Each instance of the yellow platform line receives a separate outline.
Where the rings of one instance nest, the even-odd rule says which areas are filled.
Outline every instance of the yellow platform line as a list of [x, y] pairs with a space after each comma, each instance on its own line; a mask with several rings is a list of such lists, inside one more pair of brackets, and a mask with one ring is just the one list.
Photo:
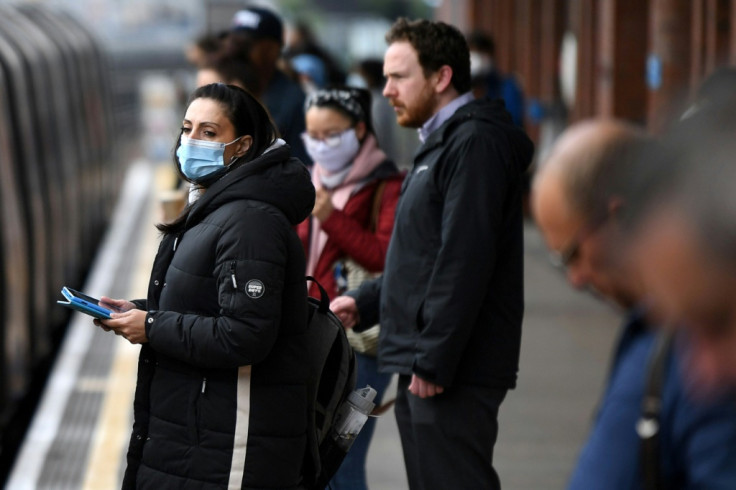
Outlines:
[[[109, 376], [105, 384], [104, 397], [90, 452], [82, 490], [103, 490], [121, 488], [119, 478], [124, 468], [126, 453], [132, 426], [132, 409], [136, 383], [137, 363], [140, 346], [135, 346], [120, 338], [116, 338], [117, 342]], [[140, 298], [145, 297], [152, 264], [157, 247], [159, 234], [153, 225], [161, 219], [161, 210], [158, 200], [154, 197], [149, 208], [149, 221], [139, 224], [145, 227], [136, 262], [128, 298]], [[154, 196], [158, 195], [159, 191], [167, 189], [172, 185], [170, 166], [158, 166], [154, 178]]]

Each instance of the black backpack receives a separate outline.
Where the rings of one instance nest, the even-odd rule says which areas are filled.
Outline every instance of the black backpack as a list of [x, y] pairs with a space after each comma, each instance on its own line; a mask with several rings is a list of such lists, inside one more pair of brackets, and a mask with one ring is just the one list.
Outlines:
[[313, 281], [319, 287], [321, 298], [308, 297], [309, 310], [307, 343], [304, 347], [312, 354], [310, 366], [309, 406], [313, 407], [309, 423], [307, 460], [305, 466], [305, 481], [308, 489], [324, 490], [344, 459], [345, 453], [335, 450], [328, 437], [338, 409], [355, 388], [356, 378], [356, 364], [355, 355], [347, 339], [343, 325], [337, 317], [329, 308], [329, 297], [323, 287], [311, 276], [307, 276], [307, 280]]

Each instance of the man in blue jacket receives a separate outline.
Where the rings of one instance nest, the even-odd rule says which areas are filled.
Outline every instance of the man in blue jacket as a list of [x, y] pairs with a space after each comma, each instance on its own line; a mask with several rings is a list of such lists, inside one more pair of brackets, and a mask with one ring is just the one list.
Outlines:
[[627, 203], [617, 175], [636, 175], [638, 160], [654, 143], [635, 129], [622, 123], [598, 121], [578, 124], [563, 134], [535, 178], [532, 197], [534, 215], [557, 264], [565, 268], [568, 280], [574, 287], [591, 289], [628, 312], [615, 353], [606, 388], [587, 442], [581, 453], [569, 485], [570, 490], [609, 490], [652, 488], [643, 484], [647, 478], [658, 478], [662, 485], [655, 488], [686, 489], [736, 489], [736, 404], [733, 398], [724, 396], [705, 400], [694, 397], [683, 371], [687, 368], [682, 354], [683, 338], [676, 335], [672, 347], [653, 364], [663, 366], [662, 388], [652, 393], [661, 397], [657, 453], [650, 450], [648, 426], [642, 423], [643, 405], [649, 370], [658, 342], [664, 334], [651, 326], [645, 303], [647, 292], [639, 270], [631, 265], [621, 243], [627, 236], [621, 225], [621, 217]]
[[626, 217], [635, 245], [634, 259], [641, 270], [652, 297], [653, 306], [659, 315], [677, 323], [688, 334], [692, 373], [701, 389], [726, 385], [736, 388], [736, 195], [734, 191], [736, 142], [736, 71], [718, 71], [705, 81], [699, 93], [699, 100], [688, 116], [672, 127], [663, 138], [664, 151], [647, 161], [646, 172], [639, 171], [637, 179], [630, 183], [632, 207]]
[[455, 28], [441, 22], [397, 20], [385, 37], [389, 45], [383, 64], [387, 81], [384, 91], [402, 126], [418, 128], [421, 146], [415, 155], [413, 169], [404, 181], [383, 276], [332, 302], [332, 307], [347, 327], [371, 326], [380, 320], [379, 369], [399, 374], [396, 414], [411, 489], [500, 489], [500, 482], [491, 462], [498, 430], [497, 413], [508, 389], [514, 388], [518, 369], [523, 303], [522, 179], [533, 153], [533, 144], [511, 118], [500, 101], [475, 100], [471, 94], [469, 50], [462, 34]]

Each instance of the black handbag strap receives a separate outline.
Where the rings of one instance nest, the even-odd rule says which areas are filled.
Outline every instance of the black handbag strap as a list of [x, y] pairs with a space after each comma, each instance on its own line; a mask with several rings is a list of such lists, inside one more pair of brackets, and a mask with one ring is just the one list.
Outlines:
[[660, 490], [664, 488], [660, 465], [660, 424], [664, 384], [669, 356], [674, 335], [671, 330], [663, 330], [657, 335], [652, 353], [649, 358], [644, 395], [642, 402], [642, 412], [636, 426], [636, 430], [641, 442], [641, 464], [644, 490]]

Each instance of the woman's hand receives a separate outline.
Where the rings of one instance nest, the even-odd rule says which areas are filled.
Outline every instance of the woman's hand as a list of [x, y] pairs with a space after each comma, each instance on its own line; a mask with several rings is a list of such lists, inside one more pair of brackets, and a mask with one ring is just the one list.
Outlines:
[[132, 344], [140, 344], [148, 342], [145, 329], [145, 319], [148, 312], [136, 309], [131, 309], [121, 313], [111, 313], [111, 319], [99, 320], [95, 320], [94, 323], [102, 328], [106, 331], [112, 331], [117, 335], [122, 336]]
[[322, 188], [316, 190], [315, 205], [311, 214], [321, 222], [323, 222], [327, 220], [334, 209], [331, 199], [332, 197], [332, 193]]
[[100, 297], [99, 306], [113, 310], [115, 312], [125, 312], [136, 308], [135, 304], [129, 301], [121, 299], [114, 299], [104, 296]]

